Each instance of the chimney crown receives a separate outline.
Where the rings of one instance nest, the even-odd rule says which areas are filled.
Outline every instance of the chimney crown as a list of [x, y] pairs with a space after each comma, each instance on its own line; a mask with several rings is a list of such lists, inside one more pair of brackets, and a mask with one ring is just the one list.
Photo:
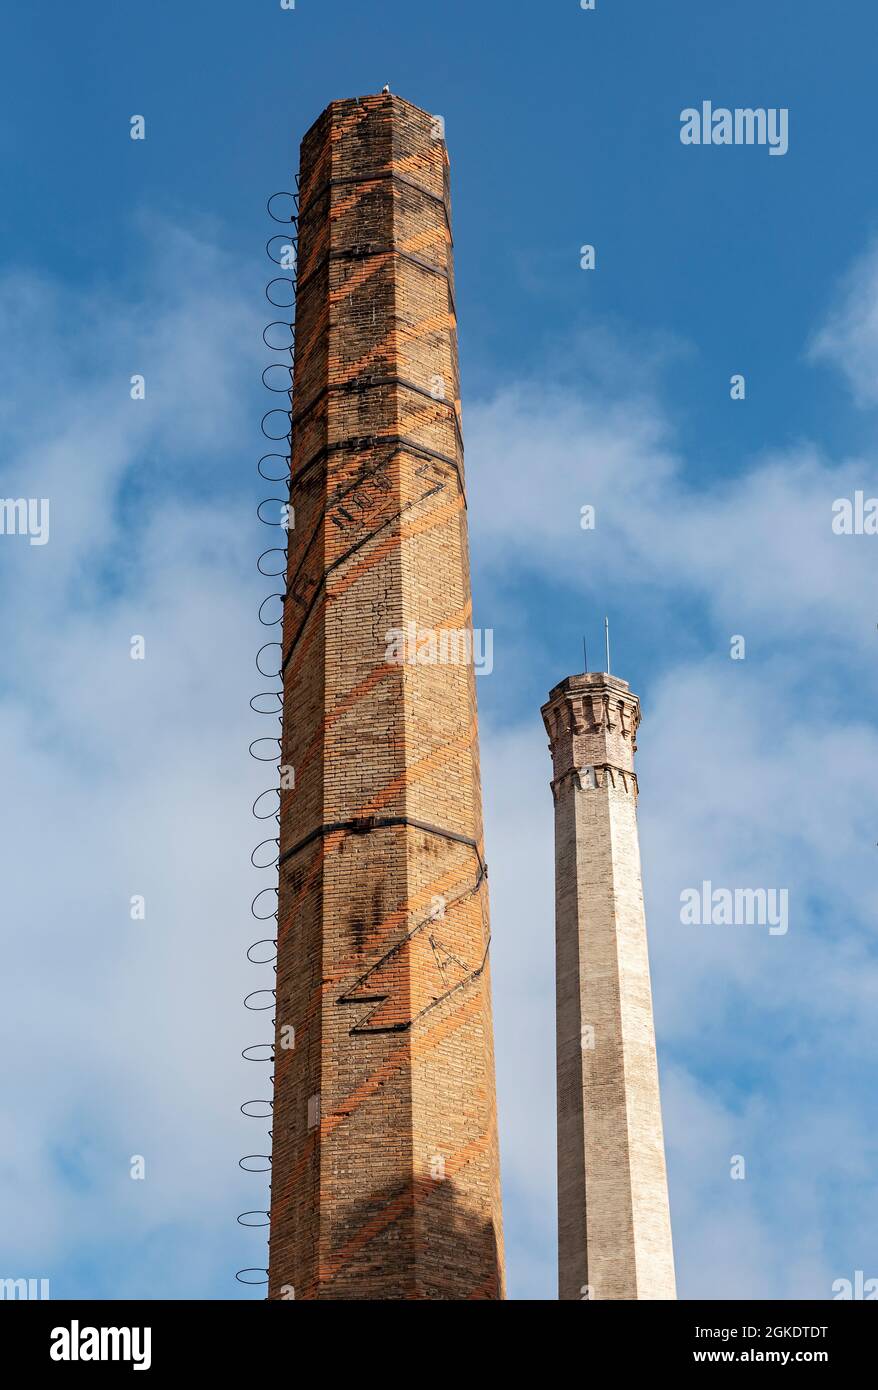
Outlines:
[[542, 711], [553, 761], [553, 783], [557, 784], [565, 775], [589, 767], [601, 767], [608, 765], [625, 773], [633, 773], [637, 731], [641, 716], [639, 698], [630, 689], [626, 681], [605, 673], [586, 673], [567, 677], [553, 688]]

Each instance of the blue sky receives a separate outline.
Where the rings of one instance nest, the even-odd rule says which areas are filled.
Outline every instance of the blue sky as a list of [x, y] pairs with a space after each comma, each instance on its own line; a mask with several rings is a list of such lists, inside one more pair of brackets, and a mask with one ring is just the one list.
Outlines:
[[[254, 880], [249, 805], [261, 784], [247, 761], [258, 628], [259, 478], [262, 349], [268, 194], [289, 185], [301, 135], [332, 98], [391, 88], [445, 118], [451, 161], [476, 624], [495, 628], [495, 672], [479, 680], [510, 1294], [554, 1297], [551, 794], [539, 706], [554, 682], [581, 665], [581, 633], [597, 653], [604, 612], [613, 624], [613, 666], [643, 697], [641, 828], [679, 1283], [682, 1296], [829, 1297], [834, 1278], [878, 1275], [874, 1085], [876, 791], [874, 537], [831, 534], [832, 500], [877, 491], [878, 203], [873, 175], [875, 10], [866, 0], [706, 6], [694, 0], [580, 5], [346, 3], [93, 3], [88, 16], [50, 0], [8, 18], [0, 67], [5, 218], [0, 225], [0, 492], [53, 499], [50, 545], [0, 538], [4, 661], [0, 697], [11, 968], [5, 1047], [22, 1061], [1, 1092], [0, 1275], [51, 1277], [55, 1296], [236, 1296], [235, 1268], [263, 1263], [258, 1238], [234, 1227], [235, 1212], [262, 1205], [259, 1182], [234, 1167], [261, 1127], [235, 1110], [256, 1089], [237, 1051], [257, 1038], [239, 998], [262, 983], [243, 959]], [[683, 927], [678, 895], [707, 877], [717, 884], [790, 888], [790, 932], [770, 939], [756, 928]], [[679, 112], [708, 98], [715, 105], [790, 108], [790, 150], [681, 146]], [[147, 661], [128, 660], [132, 633], [147, 634]], [[130, 923], [127, 902], [146, 894], [147, 923]], [[146, 374], [147, 400], [129, 401], [131, 373]], [[729, 377], [746, 374], [747, 401], [730, 400]], [[746, 1156], [746, 1181], [729, 1180], [730, 1155]], [[127, 1176], [134, 1153], [147, 1156], [146, 1182]], [[580, 270], [579, 247], [596, 245], [597, 270]], [[147, 139], [129, 140], [130, 115], [146, 116]], [[746, 661], [729, 660], [731, 635], [746, 636]], [[578, 526], [584, 503], [598, 508], [594, 533]]]

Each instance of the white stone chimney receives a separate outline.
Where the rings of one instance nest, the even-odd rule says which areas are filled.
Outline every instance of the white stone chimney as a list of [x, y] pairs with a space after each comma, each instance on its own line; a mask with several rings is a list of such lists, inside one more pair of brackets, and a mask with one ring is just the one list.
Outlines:
[[676, 1293], [636, 812], [638, 786], [633, 764], [641, 705], [625, 681], [604, 673], [572, 675], [555, 687], [542, 711], [552, 751], [556, 863], [556, 996], [557, 1030], [559, 1294], [561, 1300], [675, 1299]]

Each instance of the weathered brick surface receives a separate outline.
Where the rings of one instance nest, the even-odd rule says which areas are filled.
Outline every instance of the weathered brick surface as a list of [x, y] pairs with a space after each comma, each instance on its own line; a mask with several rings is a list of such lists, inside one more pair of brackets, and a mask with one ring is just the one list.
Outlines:
[[[503, 1261], [488, 952], [489, 928], [482, 834], [474, 672], [469, 665], [394, 664], [386, 659], [387, 632], [413, 622], [423, 629], [468, 628], [471, 617], [446, 150], [430, 115], [392, 95], [333, 102], [302, 141], [291, 496], [295, 508], [284, 622], [283, 763], [295, 767], [295, 788], [282, 792], [269, 1297], [340, 1299], [495, 1299], [503, 1296]], [[286, 1025], [295, 1027], [295, 1048], [280, 1046]]]
[[636, 814], [637, 785], [633, 767], [640, 705], [624, 681], [601, 673], [569, 677], [553, 690], [543, 712], [552, 754], [555, 809], [559, 1252], [560, 1299], [672, 1299], [676, 1295]]

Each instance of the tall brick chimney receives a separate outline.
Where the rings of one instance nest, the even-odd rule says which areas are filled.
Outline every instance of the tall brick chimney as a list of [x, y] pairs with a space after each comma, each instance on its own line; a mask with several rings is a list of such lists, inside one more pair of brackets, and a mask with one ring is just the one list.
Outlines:
[[626, 682], [609, 674], [571, 675], [554, 688], [542, 710], [552, 753], [556, 862], [556, 968], [558, 1149], [559, 1298], [563, 1299], [674, 1299], [676, 1294], [636, 813], [637, 784], [633, 763], [641, 706]]
[[460, 411], [448, 166], [441, 121], [390, 93], [332, 102], [305, 136], [301, 149], [291, 493], [294, 508], [284, 617], [282, 764], [294, 770], [295, 785], [281, 792], [277, 993], [268, 1297], [306, 1299], [495, 1299], [503, 1297], [503, 1258], [489, 967], [489, 920], [483, 844], [474, 669], [465, 654], [472, 623]]

